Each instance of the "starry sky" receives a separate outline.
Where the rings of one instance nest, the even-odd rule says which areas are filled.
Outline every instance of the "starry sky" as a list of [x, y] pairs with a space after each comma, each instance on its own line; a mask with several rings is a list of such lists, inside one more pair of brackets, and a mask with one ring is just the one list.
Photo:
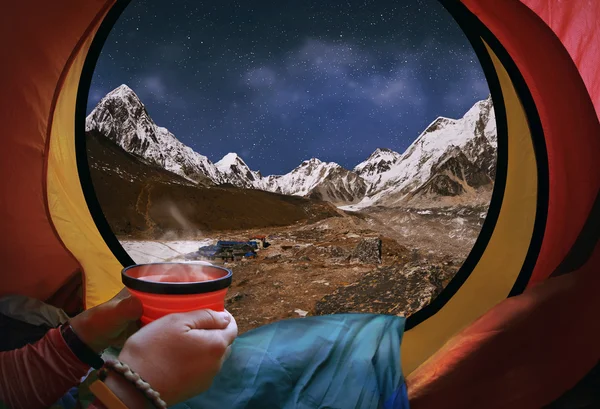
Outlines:
[[336, 162], [350, 169], [365, 159], [378, 147], [390, 148], [402, 153], [437, 116], [461, 117], [475, 102], [488, 96], [489, 90], [483, 72], [472, 48], [459, 27], [437, 0], [233, 0], [132, 0], [110, 34], [98, 61], [88, 98], [88, 113], [109, 91], [125, 83], [137, 93], [156, 124], [167, 128], [180, 140], [215, 163], [229, 152], [237, 152], [253, 170], [260, 170], [263, 175], [287, 173], [310, 157]]

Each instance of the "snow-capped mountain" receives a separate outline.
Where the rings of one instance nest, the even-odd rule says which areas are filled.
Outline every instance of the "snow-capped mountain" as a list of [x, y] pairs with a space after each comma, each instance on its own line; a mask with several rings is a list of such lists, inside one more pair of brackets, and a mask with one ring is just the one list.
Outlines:
[[156, 125], [135, 93], [127, 85], [122, 85], [102, 99], [86, 120], [86, 131], [98, 136], [104, 136], [141, 160], [202, 184], [229, 184], [242, 188], [263, 190], [288, 195], [304, 196], [328, 201], [340, 205], [351, 205], [352, 210], [373, 205], [394, 206], [441, 197], [472, 196], [481, 189], [492, 185], [495, 174], [497, 139], [495, 117], [491, 98], [478, 102], [460, 120], [440, 117], [433, 121], [403, 154], [381, 147], [350, 171], [333, 162], [323, 162], [315, 158], [305, 161], [287, 174], [262, 177], [259, 171], [254, 171], [235, 153], [229, 153], [215, 163], [182, 143], [166, 129]]
[[380, 184], [382, 175], [383, 174], [391, 170], [399, 161], [402, 155], [396, 152], [386, 148], [378, 148], [371, 154], [367, 160], [361, 163], [354, 168], [354, 172], [361, 176], [364, 180], [368, 182], [370, 188], [379, 184]]
[[145, 107], [135, 93], [126, 85], [121, 85], [104, 97], [86, 119], [86, 132], [92, 132], [103, 135], [128, 152], [142, 159], [149, 164], [156, 165], [190, 180], [206, 182], [206, 178], [215, 183], [223, 183], [223, 178], [214, 165], [207, 157], [199, 154], [181, 142], [165, 128], [157, 126], [148, 114]]
[[238, 187], [247, 188], [257, 188], [263, 179], [260, 172], [252, 171], [243, 160], [242, 158], [235, 153], [229, 153], [214, 165], [221, 174], [222, 174], [225, 181]]
[[263, 183], [256, 186], [261, 189], [288, 195], [306, 196], [336, 203], [354, 203], [363, 198], [367, 188], [367, 183], [355, 173], [345, 169], [335, 162], [323, 162], [315, 158], [305, 161], [299, 166], [287, 174], [280, 176], [272, 176], [265, 178]]
[[[462, 118], [457, 120], [443, 117], [436, 118], [402, 155], [393, 152], [377, 151], [368, 159], [354, 168], [356, 172], [371, 183], [366, 196], [354, 208], [367, 207], [375, 204], [388, 206], [399, 204], [404, 200], [412, 199], [417, 192], [424, 192], [426, 184], [440, 196], [454, 195], [450, 192], [460, 192], [478, 188], [486, 184], [492, 184], [495, 173], [497, 140], [495, 116], [491, 97], [475, 104]], [[452, 180], [453, 187], [444, 187]], [[460, 188], [454, 184], [460, 184]]]

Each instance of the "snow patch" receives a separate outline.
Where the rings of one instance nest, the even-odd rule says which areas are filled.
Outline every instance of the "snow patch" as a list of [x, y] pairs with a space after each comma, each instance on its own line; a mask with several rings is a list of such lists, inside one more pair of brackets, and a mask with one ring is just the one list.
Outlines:
[[241, 163], [245, 164], [241, 159], [236, 153], [229, 153], [226, 155], [218, 162], [215, 165], [218, 169], [225, 172], [231, 168], [231, 166], [240, 164]]
[[212, 244], [214, 240], [208, 239], [196, 241], [150, 241], [124, 240], [120, 241], [122, 246], [137, 264], [170, 261], [185, 261], [184, 255], [196, 251], [200, 247]]

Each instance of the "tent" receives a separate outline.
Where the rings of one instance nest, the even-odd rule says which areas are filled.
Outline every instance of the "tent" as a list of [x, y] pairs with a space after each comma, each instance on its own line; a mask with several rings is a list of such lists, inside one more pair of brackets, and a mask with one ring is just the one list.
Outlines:
[[[457, 276], [433, 303], [407, 320], [401, 350], [402, 370], [414, 392], [410, 407], [472, 407], [478, 402], [490, 403], [480, 407], [539, 408], [561, 395], [587, 373], [600, 359], [600, 321], [593, 314], [600, 310], [599, 188], [600, 126], [600, 2], [593, 0], [441, 0], [468, 37], [478, 55], [489, 83], [498, 121], [498, 155], [497, 178], [490, 209], [477, 242]], [[47, 1], [31, 0], [3, 4], [0, 27], [3, 63], [0, 67], [0, 122], [3, 126], [0, 153], [0, 218], [2, 270], [0, 295], [19, 294], [45, 300], [70, 299], [80, 276], [83, 284], [83, 300], [87, 308], [106, 301], [121, 289], [120, 270], [132, 262], [113, 235], [94, 196], [85, 155], [84, 113], [93, 69], [106, 36], [128, 0]]]

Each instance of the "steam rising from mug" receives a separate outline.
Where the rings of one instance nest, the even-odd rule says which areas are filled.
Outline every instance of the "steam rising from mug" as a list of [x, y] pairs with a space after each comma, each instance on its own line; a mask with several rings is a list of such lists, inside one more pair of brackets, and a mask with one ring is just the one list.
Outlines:
[[[220, 276], [215, 275], [214, 269], [210, 269], [211, 264], [189, 263], [179, 263], [177, 264], [168, 264], [146, 265], [141, 266], [138, 278], [144, 281], [170, 283], [192, 283], [213, 280]], [[206, 268], [198, 267], [202, 265], [208, 266]]]

